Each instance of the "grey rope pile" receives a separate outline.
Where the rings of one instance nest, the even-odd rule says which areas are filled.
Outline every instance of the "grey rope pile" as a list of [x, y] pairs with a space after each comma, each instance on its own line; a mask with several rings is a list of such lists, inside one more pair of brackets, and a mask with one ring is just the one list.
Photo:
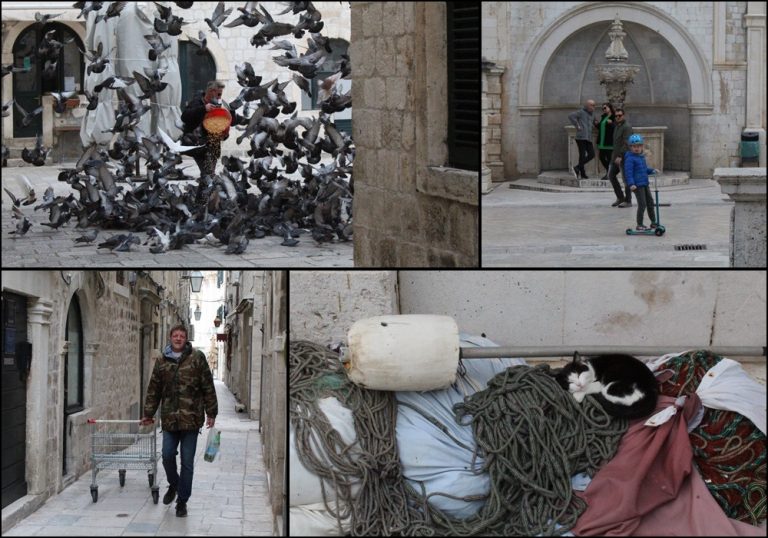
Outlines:
[[[355, 385], [348, 380], [337, 354], [310, 342], [298, 341], [290, 345], [289, 402], [291, 423], [296, 434], [297, 453], [303, 465], [321, 478], [325, 508], [339, 521], [351, 517], [351, 535], [521, 535], [562, 533], [574, 525], [578, 516], [586, 507], [584, 501], [572, 494], [570, 476], [583, 471], [592, 474], [603, 460], [612, 456], [627, 425], [626, 421], [612, 420], [590, 396], [580, 405], [550, 377], [547, 365], [536, 367], [518, 366], [507, 369], [489, 381], [487, 389], [476, 393], [453, 407], [458, 422], [469, 416], [476, 444], [473, 468], [478, 454], [486, 460], [479, 472], [489, 472], [491, 487], [484, 506], [475, 516], [462, 520], [452, 518], [429, 503], [428, 498], [436, 494], [470, 501], [478, 499], [433, 492], [428, 495], [416, 491], [403, 479], [396, 444], [397, 403], [392, 392], [368, 390]], [[334, 395], [353, 412], [357, 441], [351, 446], [346, 445], [317, 406], [317, 399]], [[336, 491], [339, 509], [334, 510], [328, 505], [326, 486]], [[313, 438], [325, 454], [316, 454], [310, 442]], [[360, 483], [360, 491], [353, 497], [352, 485]], [[558, 532], [555, 523], [562, 525]]]
[[[397, 414], [397, 405], [392, 392], [370, 390], [359, 387], [348, 380], [337, 354], [310, 341], [291, 342], [289, 354], [289, 415], [296, 437], [297, 453], [302, 464], [321, 479], [325, 507], [336, 520], [342, 533], [341, 520], [351, 517], [351, 535], [356, 536], [381, 535], [431, 535], [434, 531], [426, 525], [426, 515], [409, 499], [413, 496], [403, 478], [397, 449], [395, 430]], [[357, 440], [352, 446], [346, 445], [317, 405], [317, 399], [335, 395], [353, 414]], [[337, 496], [337, 510], [329, 506], [325, 485], [333, 488]], [[317, 440], [325, 454], [320, 456], [312, 450], [311, 439]], [[360, 483], [360, 490], [353, 497], [352, 485]]]
[[[534, 367], [524, 366], [510, 367], [490, 380], [487, 389], [476, 393], [454, 407], [455, 419], [460, 423], [469, 415], [477, 446], [475, 456], [481, 455], [485, 458], [483, 470], [488, 472], [491, 480], [491, 490], [486, 504], [476, 516], [472, 531], [504, 535], [561, 534], [571, 528], [587, 504], [572, 492], [571, 476], [579, 472], [594, 473], [603, 461], [613, 456], [628, 425], [627, 421], [610, 418], [591, 395], [579, 405], [568, 391], [563, 390], [550, 374], [548, 364]], [[456, 526], [450, 522], [444, 522], [450, 529]], [[456, 530], [463, 533], [464, 523]], [[563, 526], [556, 531], [556, 524]]]

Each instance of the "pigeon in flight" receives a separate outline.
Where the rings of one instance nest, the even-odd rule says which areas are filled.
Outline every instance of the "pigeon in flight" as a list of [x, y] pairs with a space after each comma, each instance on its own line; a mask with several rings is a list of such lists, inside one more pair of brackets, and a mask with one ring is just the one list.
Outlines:
[[224, 11], [224, 2], [219, 2], [216, 7], [211, 17], [203, 19], [205, 20], [212, 32], [214, 32], [217, 36], [217, 38], [220, 38], [219, 31], [219, 27], [227, 18], [233, 10], [233, 8], [229, 8]]

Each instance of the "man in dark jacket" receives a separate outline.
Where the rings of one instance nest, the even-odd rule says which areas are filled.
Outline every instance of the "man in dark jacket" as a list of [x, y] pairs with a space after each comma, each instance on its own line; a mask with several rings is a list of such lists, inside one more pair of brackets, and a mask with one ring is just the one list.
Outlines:
[[[142, 423], [149, 424], [162, 401], [161, 414], [163, 433], [162, 459], [169, 485], [163, 500], [164, 505], [170, 504], [178, 493], [176, 515], [184, 518], [187, 514], [186, 503], [191, 494], [194, 458], [198, 436], [207, 413], [207, 428], [213, 427], [218, 410], [217, 400], [212, 375], [204, 354], [198, 350], [193, 350], [187, 339], [187, 330], [184, 325], [175, 325], [170, 332], [170, 343], [165, 349], [161, 358], [156, 361], [148, 387]], [[181, 444], [181, 475], [177, 472], [176, 457], [178, 444]]]
[[569, 121], [576, 127], [576, 131], [575, 140], [577, 144], [579, 159], [578, 164], [573, 167], [574, 176], [578, 179], [579, 175], [584, 179], [589, 179], [583, 166], [592, 160], [595, 155], [592, 143], [592, 131], [595, 125], [595, 120], [593, 115], [595, 104], [594, 100], [586, 100], [584, 107], [568, 116]]
[[[633, 134], [632, 126], [628, 123], [624, 109], [620, 108], [616, 108], [615, 113], [615, 125], [613, 139], [613, 148], [611, 156], [611, 168], [609, 174], [609, 179], [616, 193], [617, 199], [612, 206], [625, 207], [631, 207], [632, 203], [630, 186], [627, 184], [626, 177], [623, 167], [623, 160], [625, 153], [629, 150], [628, 141], [629, 136]], [[620, 196], [621, 188], [618, 183], [617, 175], [621, 170], [625, 189], [625, 195], [622, 200]]]
[[202, 145], [204, 146], [184, 153], [194, 158], [200, 170], [201, 178], [207, 175], [214, 175], [216, 164], [221, 154], [221, 140], [228, 138], [230, 132], [228, 128], [221, 137], [213, 137], [209, 135], [202, 125], [207, 112], [214, 108], [223, 106], [228, 109], [228, 105], [222, 101], [224, 83], [217, 80], [208, 82], [204, 96], [191, 99], [181, 116], [184, 125], [184, 133], [181, 141], [186, 145]]

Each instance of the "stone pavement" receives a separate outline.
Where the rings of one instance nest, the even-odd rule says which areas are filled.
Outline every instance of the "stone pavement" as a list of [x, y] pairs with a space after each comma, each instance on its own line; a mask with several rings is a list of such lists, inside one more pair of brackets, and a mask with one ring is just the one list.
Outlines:
[[[33, 223], [27, 234], [18, 239], [8, 233], [16, 227], [11, 217], [11, 201], [7, 194], [2, 193], [2, 267], [60, 267], [65, 268], [88, 267], [118, 268], [193, 267], [201, 268], [252, 267], [353, 267], [353, 242], [325, 244], [318, 244], [308, 233], [299, 237], [300, 243], [295, 247], [281, 247], [282, 238], [270, 236], [260, 239], [251, 239], [246, 251], [240, 255], [224, 255], [225, 246], [198, 244], [187, 245], [181, 249], [159, 254], [150, 253], [148, 245], [134, 245], [131, 252], [111, 252], [107, 249], [97, 249], [96, 243], [119, 233], [128, 233], [124, 230], [101, 230], [96, 241], [91, 246], [74, 243], [74, 239], [91, 229], [76, 229], [74, 219], [56, 230], [40, 225], [48, 220], [48, 211], [33, 211], [34, 205], [22, 206], [25, 214]], [[74, 191], [67, 183], [58, 181], [59, 166], [30, 167], [2, 168], [3, 185], [21, 199], [27, 194], [17, 176], [26, 176], [40, 201], [47, 186], [52, 186], [56, 195], [68, 195]], [[195, 163], [190, 158], [191, 165], [186, 173], [194, 175]], [[141, 232], [136, 234], [145, 242], [148, 236]], [[61, 167], [74, 166], [74, 163], [63, 163]], [[180, 186], [187, 182], [179, 181]]]
[[[192, 494], [188, 502], [188, 518], [175, 517], [175, 501], [167, 506], [161, 502], [168, 485], [161, 459], [158, 460], [160, 498], [157, 506], [153, 503], [145, 471], [126, 471], [125, 487], [121, 488], [118, 481], [118, 471], [100, 471], [97, 476], [98, 502], [93, 504], [90, 493], [91, 471], [84, 473], [77, 481], [49, 500], [36, 511], [3, 535], [10, 536], [44, 535], [53, 536], [269, 536], [276, 533], [266, 484], [267, 480], [257, 422], [235, 412], [235, 398], [221, 381], [215, 381], [219, 410], [215, 425], [222, 431], [220, 452], [214, 462], [204, 462], [203, 456], [207, 434], [206, 427], [198, 439], [195, 461]], [[158, 429], [158, 454], [161, 453], [162, 435]]]
[[[481, 262], [483, 267], [729, 267], [730, 216], [733, 203], [721, 192], [719, 184], [710, 179], [691, 179], [689, 185], [659, 188], [659, 195], [661, 206], [661, 222], [667, 229], [664, 236], [627, 236], [625, 230], [629, 227], [634, 228], [637, 208], [636, 203], [630, 208], [611, 208], [615, 197], [612, 190], [589, 192], [574, 188], [560, 187], [560, 192], [545, 192], [509, 188], [509, 182], [498, 184], [492, 192], [482, 197], [482, 244]], [[675, 245], [706, 245], [706, 250], [675, 251]], [[535, 180], [517, 180], [525, 188], [535, 188]], [[646, 213], [645, 224], [649, 224]]]

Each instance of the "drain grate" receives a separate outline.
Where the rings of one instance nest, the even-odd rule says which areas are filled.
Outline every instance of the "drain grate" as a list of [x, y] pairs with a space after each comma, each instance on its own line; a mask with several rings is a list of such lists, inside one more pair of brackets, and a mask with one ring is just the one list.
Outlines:
[[702, 244], [683, 244], [681, 245], [675, 245], [674, 250], [682, 251], [699, 250], [705, 250], [707, 249], [706, 245]]

